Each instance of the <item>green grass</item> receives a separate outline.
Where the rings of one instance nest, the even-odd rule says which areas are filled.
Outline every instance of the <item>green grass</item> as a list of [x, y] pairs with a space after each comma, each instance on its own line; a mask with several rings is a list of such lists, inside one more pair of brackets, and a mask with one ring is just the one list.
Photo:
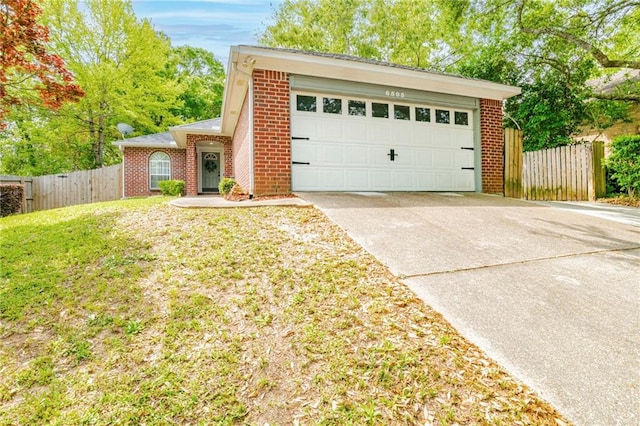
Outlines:
[[80, 206], [0, 219], [0, 424], [326, 424], [556, 424], [559, 415], [457, 334], [438, 314], [423, 305], [391, 274], [316, 210], [284, 208], [216, 210], [181, 210], [168, 206], [164, 197]]

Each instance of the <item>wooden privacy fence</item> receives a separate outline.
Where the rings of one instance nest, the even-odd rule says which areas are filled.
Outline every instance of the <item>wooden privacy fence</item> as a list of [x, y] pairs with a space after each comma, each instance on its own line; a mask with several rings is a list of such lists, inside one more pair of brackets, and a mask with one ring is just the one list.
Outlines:
[[505, 196], [535, 200], [582, 201], [594, 201], [606, 193], [605, 169], [602, 163], [604, 158], [604, 142], [593, 142], [576, 145], [570, 145], [538, 151], [522, 153], [522, 135], [520, 131], [508, 129], [505, 132]]
[[34, 177], [0, 177], [1, 182], [18, 182], [22, 181], [25, 185], [25, 192], [27, 196], [27, 208], [28, 212], [96, 202], [117, 200], [121, 198], [123, 185], [122, 176], [122, 165], [120, 164], [99, 169]]

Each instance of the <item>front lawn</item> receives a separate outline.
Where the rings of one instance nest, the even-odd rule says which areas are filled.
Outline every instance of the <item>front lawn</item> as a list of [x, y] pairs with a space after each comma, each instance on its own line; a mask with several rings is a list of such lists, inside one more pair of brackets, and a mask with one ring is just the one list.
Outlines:
[[561, 416], [464, 339], [434, 311], [424, 305], [389, 272], [315, 209], [279, 208], [182, 210], [168, 206], [164, 197], [74, 207], [0, 219], [0, 424], [308, 424], [564, 424]]

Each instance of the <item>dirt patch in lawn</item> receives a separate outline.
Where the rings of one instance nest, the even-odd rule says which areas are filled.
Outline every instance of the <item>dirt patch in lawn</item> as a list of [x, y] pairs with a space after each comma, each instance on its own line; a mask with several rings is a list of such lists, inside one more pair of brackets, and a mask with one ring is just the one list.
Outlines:
[[[10, 341], [3, 342], [0, 353], [4, 365], [0, 380], [0, 423], [48, 422], [222, 424], [564, 424], [565, 420], [552, 408], [460, 336], [440, 315], [422, 303], [392, 274], [315, 209], [267, 208], [254, 209], [186, 210], [159, 205], [119, 210], [116, 229], [110, 229], [111, 236], [131, 239], [129, 258], [139, 260], [137, 272], [120, 292], [136, 294], [130, 306], [114, 296], [108, 312], [96, 308], [96, 303], [83, 303], [67, 314], [90, 321], [75, 321], [75, 333], [88, 343], [86, 357], [73, 356], [74, 368], [68, 368], [69, 353], [49, 341], [48, 352], [28, 356], [11, 353]], [[28, 326], [37, 318], [27, 317], [3, 322], [25, 338], [36, 332]], [[46, 357], [47, 379], [25, 381], [33, 372], [33, 360]], [[77, 300], [84, 300], [89, 289], [76, 284]], [[57, 324], [51, 317], [43, 323], [54, 336]], [[87, 332], [98, 323], [104, 325], [99, 333]], [[82, 272], [72, 279], [83, 280]]]

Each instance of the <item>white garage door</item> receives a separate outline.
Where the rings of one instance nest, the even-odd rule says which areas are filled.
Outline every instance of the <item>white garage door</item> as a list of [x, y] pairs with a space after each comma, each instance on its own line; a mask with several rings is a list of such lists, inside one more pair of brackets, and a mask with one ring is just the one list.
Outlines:
[[403, 103], [401, 99], [385, 101], [294, 92], [292, 96], [291, 129], [292, 187], [295, 191], [475, 191], [472, 111], [460, 109]]

